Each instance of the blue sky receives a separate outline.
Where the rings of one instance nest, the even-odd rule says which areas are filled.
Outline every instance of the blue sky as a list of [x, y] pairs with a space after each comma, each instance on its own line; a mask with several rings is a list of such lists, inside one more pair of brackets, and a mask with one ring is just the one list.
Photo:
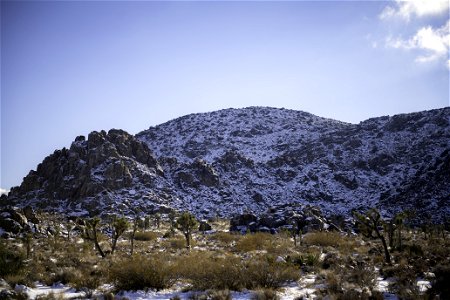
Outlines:
[[371, 1], [227, 2], [9, 2], [1, 1], [1, 189], [7, 189], [20, 184], [24, 176], [54, 150], [69, 146], [77, 135], [85, 135], [94, 130], [120, 128], [134, 134], [149, 127], [189, 113], [203, 112], [232, 107], [263, 106], [282, 107], [310, 112], [317, 115], [354, 123], [373, 117], [449, 106], [448, 3], [436, 1], [407, 3]]

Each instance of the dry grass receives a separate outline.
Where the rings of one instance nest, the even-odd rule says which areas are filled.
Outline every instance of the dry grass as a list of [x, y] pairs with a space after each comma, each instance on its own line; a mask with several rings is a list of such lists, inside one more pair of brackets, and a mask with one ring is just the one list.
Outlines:
[[[391, 286], [392, 291], [405, 298], [426, 297], [415, 289], [415, 279], [427, 272], [436, 272], [437, 276], [429, 297], [440, 294], [446, 296], [450, 261], [450, 239], [437, 236], [425, 239], [419, 232], [405, 233], [402, 251], [393, 251], [393, 266], [385, 265], [379, 242], [358, 236], [347, 236], [334, 232], [311, 232], [303, 236], [304, 243], [295, 247], [289, 236], [283, 233], [274, 235], [263, 233], [240, 235], [227, 232], [218, 232], [208, 235], [194, 233], [193, 242], [197, 247], [189, 253], [185, 247], [185, 238], [180, 234], [167, 238], [161, 237], [168, 224], [162, 224], [159, 231], [136, 233], [135, 256], [130, 257], [129, 241], [122, 240], [115, 254], [101, 259], [90, 241], [83, 241], [79, 233], [73, 232], [70, 242], [62, 234], [57, 239], [57, 247], [53, 243], [55, 238], [42, 235], [34, 238], [30, 259], [24, 261], [22, 240], [0, 240], [0, 272], [8, 272], [1, 277], [13, 285], [19, 283], [30, 285], [37, 280], [50, 285], [56, 282], [62, 282], [84, 291], [87, 298], [102, 283], [115, 284], [118, 289], [142, 289], [147, 288], [162, 289], [170, 286], [175, 282], [190, 283], [192, 288], [202, 292], [197, 296], [212, 299], [229, 299], [229, 290], [265, 290], [276, 289], [298, 279], [301, 273], [319, 274], [317, 282], [326, 284], [320, 295], [332, 299], [348, 299], [354, 297], [378, 299], [379, 294], [372, 291], [375, 276], [396, 277], [396, 283]], [[102, 244], [107, 251], [110, 241], [107, 236], [101, 234]], [[270, 293], [258, 292], [258, 299], [272, 299]], [[6, 263], [1, 261], [4, 257], [19, 258], [10, 260]], [[213, 226], [224, 226], [222, 220]], [[352, 289], [365, 291], [352, 293]], [[375, 267], [381, 269], [380, 273], [375, 272]]]
[[147, 231], [145, 232], [136, 232], [134, 238], [135, 240], [140, 241], [152, 241], [157, 239], [159, 235], [155, 232]]
[[117, 290], [140, 290], [150, 288], [158, 290], [170, 287], [175, 281], [177, 277], [174, 266], [176, 266], [167, 255], [155, 255], [148, 257], [137, 255], [130, 259], [122, 259], [116, 262], [114, 262], [109, 271], [109, 279], [113, 282]]
[[303, 238], [304, 242], [308, 245], [312, 245], [324, 247], [328, 247], [329, 246], [334, 247], [338, 247], [345, 243], [345, 241], [341, 235], [342, 234], [340, 234], [336, 232], [310, 232], [312, 233], [307, 233]]
[[236, 250], [240, 252], [248, 252], [258, 250], [267, 250], [271, 245], [274, 239], [274, 238], [271, 234], [265, 233], [261, 233], [257, 232], [259, 233], [248, 234], [242, 237], [237, 243], [235, 247]]

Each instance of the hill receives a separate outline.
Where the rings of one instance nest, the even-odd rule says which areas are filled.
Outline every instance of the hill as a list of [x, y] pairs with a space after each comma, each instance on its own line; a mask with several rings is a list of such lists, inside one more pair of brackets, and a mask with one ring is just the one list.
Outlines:
[[325, 215], [348, 215], [351, 210], [378, 206], [386, 215], [407, 209], [415, 209], [419, 215], [438, 221], [447, 220], [450, 212], [450, 135], [450, 108], [374, 118], [355, 124], [351, 124], [319, 117], [305, 112], [264, 107], [251, 107], [243, 109], [228, 109], [207, 113], [188, 115], [148, 129], [134, 136], [118, 129], [90, 133], [88, 137], [77, 137], [69, 149], [57, 150], [26, 176], [20, 187], [13, 188], [4, 203], [22, 206], [30, 205], [46, 210], [55, 210], [73, 215], [144, 212], [167, 211], [172, 208], [191, 211], [199, 217], [230, 216], [247, 212], [260, 214], [275, 206], [292, 205], [319, 207]]

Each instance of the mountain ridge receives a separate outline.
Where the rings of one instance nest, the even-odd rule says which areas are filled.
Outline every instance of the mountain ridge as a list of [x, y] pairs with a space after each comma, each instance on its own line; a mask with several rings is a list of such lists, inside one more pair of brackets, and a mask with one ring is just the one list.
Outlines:
[[[110, 212], [131, 213], [136, 210], [145, 212], [166, 211], [172, 208], [190, 211], [200, 217], [223, 216], [228, 217], [246, 212], [261, 214], [273, 206], [291, 204], [319, 206], [326, 214], [349, 214], [351, 210], [377, 206], [388, 215], [407, 208], [426, 212], [435, 220], [449, 219], [450, 189], [445, 185], [450, 168], [446, 169], [449, 160], [450, 138], [450, 108], [373, 118], [354, 124], [319, 117], [306, 112], [265, 107], [251, 107], [242, 109], [226, 109], [207, 113], [191, 114], [149, 128], [133, 136], [118, 129], [90, 133], [87, 139], [78, 136], [69, 149], [57, 150], [26, 176], [20, 187], [15, 187], [1, 202], [21, 206], [30, 205], [44, 209], [52, 208], [70, 214], [104, 214]], [[438, 189], [432, 189], [434, 180]]]

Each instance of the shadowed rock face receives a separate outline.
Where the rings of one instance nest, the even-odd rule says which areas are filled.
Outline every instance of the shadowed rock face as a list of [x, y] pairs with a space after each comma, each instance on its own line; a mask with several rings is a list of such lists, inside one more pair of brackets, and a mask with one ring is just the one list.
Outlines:
[[273, 206], [296, 204], [320, 207], [325, 215], [348, 215], [350, 210], [376, 206], [388, 215], [404, 209], [414, 209], [427, 214], [433, 219], [442, 220], [450, 216], [449, 160], [450, 138], [450, 108], [387, 117], [373, 118], [355, 125], [318, 117], [304, 112], [260, 107], [242, 109], [229, 109], [209, 113], [188, 115], [151, 128], [133, 136], [122, 130], [91, 132], [87, 138], [78, 136], [69, 149], [57, 150], [26, 176], [20, 187], [14, 188], [2, 203], [37, 207], [80, 214], [130, 213], [134, 211], [166, 211], [171, 207], [182, 210], [188, 210], [202, 217], [248, 213], [259, 216]]
[[8, 197], [18, 204], [29, 202], [35, 206], [49, 209], [54, 205], [59, 205], [61, 201], [77, 202], [83, 204], [84, 199], [126, 188], [132, 188], [134, 181], [146, 182], [152, 179], [145, 176], [144, 172], [155, 177], [163, 176], [163, 172], [157, 160], [146, 144], [139, 141], [133, 136], [122, 130], [111, 129], [108, 133], [104, 131], [90, 133], [87, 140], [82, 136], [77, 137], [69, 149], [56, 150], [53, 154], [44, 159], [38, 166], [36, 171], [30, 171], [29, 175], [25, 177], [20, 187], [13, 189]]

